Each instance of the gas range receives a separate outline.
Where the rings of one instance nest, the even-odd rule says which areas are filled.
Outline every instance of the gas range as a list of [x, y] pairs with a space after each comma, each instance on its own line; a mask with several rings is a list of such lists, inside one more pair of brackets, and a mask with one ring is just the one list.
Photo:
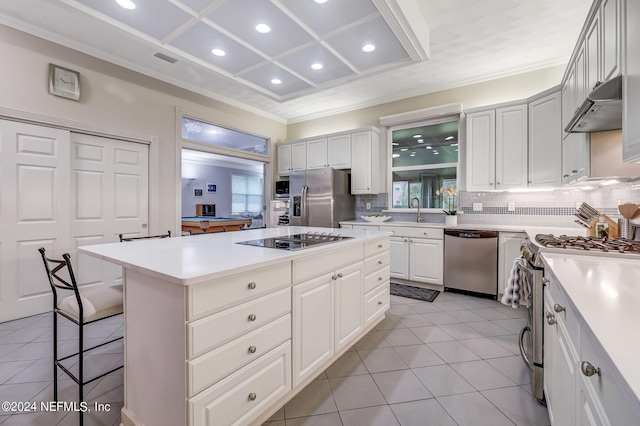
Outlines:
[[268, 248], [272, 248], [292, 251], [315, 247], [319, 245], [327, 244], [341, 241], [353, 238], [337, 234], [321, 232], [312, 232], [310, 233], [302, 233], [283, 236], [236, 242], [240, 244]]
[[550, 234], [538, 234], [535, 238], [536, 246], [532, 247], [536, 252], [557, 249], [571, 250], [571, 253], [614, 256], [621, 255], [640, 256], [640, 241], [623, 238], [618, 238], [574, 236], [561, 235], [557, 236]]

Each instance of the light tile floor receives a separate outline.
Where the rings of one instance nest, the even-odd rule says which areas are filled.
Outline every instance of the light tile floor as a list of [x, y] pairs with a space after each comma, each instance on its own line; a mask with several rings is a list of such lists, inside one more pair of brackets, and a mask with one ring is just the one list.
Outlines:
[[[517, 334], [524, 323], [525, 311], [512, 309], [494, 301], [448, 292], [441, 294], [431, 303], [393, 296], [387, 318], [273, 416], [264, 426], [304, 426], [483, 425], [549, 425], [547, 410], [530, 395], [528, 371], [519, 357]], [[39, 410], [39, 402], [53, 400], [51, 373], [52, 323], [50, 313], [0, 324], [0, 401], [29, 401], [38, 403], [37, 412], [8, 413], [0, 411], [0, 425], [77, 426], [78, 414], [66, 411], [45, 413]], [[95, 402], [110, 404], [111, 412], [90, 413], [84, 417], [86, 426], [118, 426], [123, 402], [123, 374], [121, 369], [87, 386], [84, 395], [90, 406]], [[98, 350], [91, 355], [89, 374], [122, 363], [122, 341]], [[121, 317], [116, 317], [103, 324], [92, 325], [87, 332], [88, 343], [99, 343], [122, 333]], [[59, 382], [60, 400], [76, 401], [78, 387], [64, 374]], [[61, 349], [70, 353], [77, 345], [74, 328], [65, 325], [60, 328]]]
[[[29, 409], [18, 412], [8, 412], [0, 409], [0, 425], [5, 426], [13, 425], [27, 426], [75, 426], [79, 424], [78, 413], [62, 409], [56, 412], [50, 411], [42, 411], [41, 402], [53, 401], [53, 383], [51, 378], [53, 373], [53, 352], [52, 313], [47, 313], [0, 324], [0, 401], [29, 402]], [[88, 426], [114, 426], [120, 424], [120, 412], [124, 399], [123, 370], [121, 369], [85, 386], [84, 393], [88, 406], [93, 411], [84, 415], [84, 424]], [[93, 377], [123, 363], [123, 344], [121, 340], [89, 352], [85, 356], [85, 377]], [[85, 327], [85, 346], [91, 346], [121, 336], [123, 332], [121, 315]], [[77, 348], [77, 326], [63, 319], [59, 327], [59, 350], [62, 356], [75, 352]], [[74, 381], [65, 374], [60, 371], [58, 383], [59, 401], [77, 402], [78, 388]], [[77, 375], [77, 358], [70, 358], [64, 365]], [[96, 402], [110, 406], [110, 410], [97, 412], [93, 408]], [[30, 406], [35, 402], [35, 410]]]
[[387, 318], [274, 415], [264, 426], [444, 426], [448, 425], [473, 426], [520, 425], [545, 426], [550, 424], [546, 408], [530, 394], [528, 371], [519, 356], [517, 334], [525, 322], [526, 310], [516, 310], [492, 300], [447, 292], [441, 294], [431, 303], [393, 296]]

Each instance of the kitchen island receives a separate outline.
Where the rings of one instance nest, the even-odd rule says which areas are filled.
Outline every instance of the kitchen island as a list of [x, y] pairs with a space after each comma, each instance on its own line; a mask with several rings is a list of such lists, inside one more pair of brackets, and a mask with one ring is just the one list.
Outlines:
[[[125, 401], [121, 416], [123, 425], [236, 425], [261, 424], [382, 320], [389, 305], [389, 232], [297, 227], [279, 227], [238, 232], [80, 247], [81, 252], [123, 266], [125, 287]], [[286, 236], [306, 232], [340, 233], [350, 238], [297, 250], [282, 250], [236, 243], [243, 241]]]

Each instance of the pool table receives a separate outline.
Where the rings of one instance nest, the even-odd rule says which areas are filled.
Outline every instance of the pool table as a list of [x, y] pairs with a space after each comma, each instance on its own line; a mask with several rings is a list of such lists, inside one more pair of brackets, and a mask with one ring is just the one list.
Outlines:
[[247, 218], [231, 218], [204, 216], [197, 216], [193, 217], [182, 217], [182, 231], [193, 233], [191, 234], [203, 233], [201, 226], [201, 221], [208, 221], [209, 225], [206, 231], [207, 233], [237, 231], [251, 225], [251, 219]]

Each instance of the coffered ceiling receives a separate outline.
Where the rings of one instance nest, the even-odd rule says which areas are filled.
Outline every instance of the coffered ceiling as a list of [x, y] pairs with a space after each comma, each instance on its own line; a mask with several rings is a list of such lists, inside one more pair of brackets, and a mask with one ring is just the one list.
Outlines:
[[592, 2], [588, 0], [182, 0], [21, 0], [1, 3], [0, 23], [4, 24], [210, 97], [288, 122], [292, 122], [541, 68], [566, 63]]

